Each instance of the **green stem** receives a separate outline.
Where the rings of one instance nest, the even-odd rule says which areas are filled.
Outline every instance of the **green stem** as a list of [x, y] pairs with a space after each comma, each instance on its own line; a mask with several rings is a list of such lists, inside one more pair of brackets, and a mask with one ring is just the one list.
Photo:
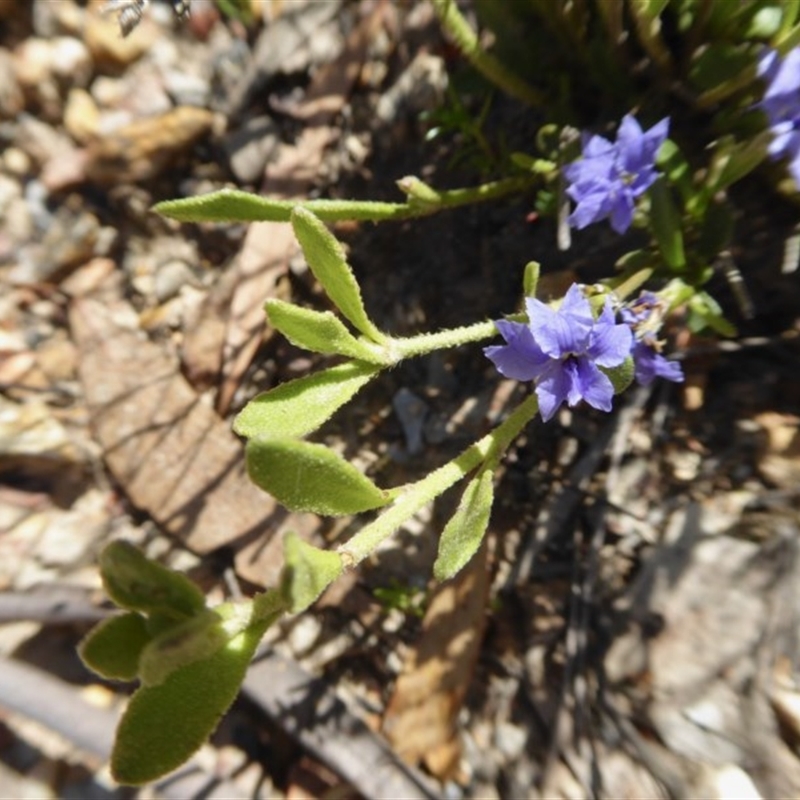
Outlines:
[[455, 0], [432, 0], [433, 5], [443, 27], [455, 41], [461, 51], [474, 67], [490, 81], [508, 94], [535, 107], [543, 106], [545, 102], [544, 96], [483, 50], [477, 36], [458, 9]]
[[406, 521], [430, 502], [485, 461], [498, 459], [514, 439], [539, 410], [536, 395], [530, 395], [492, 432], [473, 444], [454, 459], [411, 486], [407, 487], [389, 508], [375, 520], [363, 528], [338, 550], [347, 567], [353, 567], [372, 553], [381, 542], [392, 534]]
[[371, 201], [319, 199], [308, 201], [265, 198], [245, 191], [227, 189], [195, 197], [164, 201], [154, 205], [153, 210], [162, 215], [183, 222], [251, 222], [262, 221], [289, 222], [294, 207], [301, 206], [312, 212], [322, 221], [331, 222], [350, 220], [375, 222], [426, 216], [442, 209], [489, 201], [512, 193], [524, 191], [537, 180], [536, 175], [498, 180], [478, 186], [436, 192], [434, 201], [422, 203], [412, 198], [408, 202], [394, 203]]
[[493, 321], [487, 321], [456, 329], [450, 329], [404, 338], [391, 339], [385, 346], [391, 354], [392, 364], [404, 359], [421, 355], [438, 350], [450, 348], [473, 342], [480, 341], [496, 335], [497, 330]]

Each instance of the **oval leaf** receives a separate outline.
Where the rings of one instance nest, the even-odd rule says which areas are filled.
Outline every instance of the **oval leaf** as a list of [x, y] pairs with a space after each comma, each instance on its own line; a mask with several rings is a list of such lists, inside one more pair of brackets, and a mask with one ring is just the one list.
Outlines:
[[481, 474], [471, 481], [465, 489], [457, 510], [447, 524], [440, 539], [437, 557], [433, 568], [434, 576], [439, 580], [446, 580], [457, 574], [469, 561], [479, 548], [487, 529], [493, 500], [493, 476], [491, 470], [483, 470]]
[[308, 608], [335, 579], [342, 573], [343, 567], [341, 556], [335, 552], [322, 550], [308, 543], [293, 532], [289, 532], [284, 539], [284, 565], [281, 577], [281, 592], [292, 613], [298, 613]]
[[138, 785], [152, 781], [179, 767], [199, 748], [212, 732], [235, 698], [257, 646], [271, 620], [264, 620], [249, 627], [209, 658], [197, 661], [174, 672], [161, 685], [141, 687], [133, 696], [119, 724], [111, 759], [112, 776], [121, 784]]
[[151, 638], [145, 618], [138, 613], [128, 612], [102, 621], [92, 629], [79, 645], [78, 652], [81, 659], [87, 667], [102, 677], [114, 680], [131, 681], [137, 677], [140, 655]]
[[205, 598], [201, 590], [188, 578], [149, 559], [130, 543], [122, 541], [110, 542], [99, 557], [101, 577], [108, 595], [120, 607], [148, 614], [157, 613], [172, 617], [189, 617], [205, 608]]
[[316, 430], [347, 402], [380, 371], [380, 367], [362, 362], [347, 362], [326, 370], [288, 382], [257, 396], [247, 404], [234, 421], [233, 428], [236, 433], [246, 438], [301, 437]]
[[325, 446], [287, 438], [279, 439], [250, 439], [246, 449], [246, 459], [248, 474], [255, 483], [292, 511], [308, 511], [331, 516], [351, 514], [376, 508], [389, 502], [389, 494], [381, 490], [353, 466]]
[[308, 210], [298, 206], [293, 210], [291, 219], [295, 234], [302, 248], [309, 267], [332, 301], [346, 319], [351, 322], [356, 329], [375, 342], [382, 343], [386, 339], [369, 319], [364, 308], [360, 290], [340, 244], [321, 220]]
[[232, 637], [222, 626], [222, 621], [219, 615], [213, 611], [208, 610], [175, 626], [153, 638], [142, 651], [139, 663], [139, 676], [143, 685], [159, 685], [173, 672], [195, 661], [209, 657], [223, 647]]
[[337, 316], [330, 312], [318, 312], [276, 299], [267, 300], [265, 307], [270, 323], [292, 343], [309, 351], [326, 354], [339, 354], [370, 363], [386, 364], [386, 359], [380, 349], [354, 338]]

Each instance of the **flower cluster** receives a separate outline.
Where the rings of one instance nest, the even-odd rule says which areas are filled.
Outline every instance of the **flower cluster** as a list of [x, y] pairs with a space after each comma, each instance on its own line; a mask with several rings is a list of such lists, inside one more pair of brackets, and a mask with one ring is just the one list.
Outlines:
[[638, 299], [628, 306], [621, 309], [621, 319], [631, 328], [634, 339], [631, 354], [634, 360], [635, 378], [638, 383], [647, 387], [658, 377], [675, 382], [683, 382], [683, 373], [679, 364], [667, 360], [661, 353], [661, 343], [657, 338], [666, 310], [666, 304], [656, 295], [650, 292], [643, 292]]
[[645, 132], [632, 115], [626, 115], [621, 122], [615, 144], [600, 136], [583, 136], [582, 158], [564, 168], [564, 175], [568, 182], [567, 195], [578, 204], [569, 218], [571, 226], [580, 228], [609, 217], [611, 226], [618, 234], [627, 231], [633, 219], [634, 201], [652, 185], [658, 176], [655, 166], [655, 158], [668, 133], [669, 119], [665, 118]]
[[800, 49], [795, 48], [783, 58], [774, 50], [767, 50], [759, 60], [758, 73], [768, 84], [763, 99], [758, 105], [764, 112], [768, 118], [772, 139], [768, 147], [768, 153], [775, 161], [785, 157], [789, 159], [788, 169], [796, 184], [800, 187]]
[[612, 381], [603, 370], [621, 366], [629, 358], [633, 359], [636, 380], [645, 386], [658, 376], [677, 382], [684, 380], [680, 366], [666, 360], [660, 353], [655, 334], [660, 323], [663, 306], [655, 295], [645, 294], [622, 314], [622, 323], [617, 323], [610, 301], [607, 297], [601, 312], [596, 319], [590, 304], [577, 284], [573, 283], [557, 311], [535, 298], [526, 298], [527, 323], [500, 320], [494, 323], [507, 344], [487, 347], [484, 352], [501, 374], [511, 379], [534, 382], [542, 418], [547, 422], [565, 401], [572, 407], [582, 400], [598, 410], [610, 411], [615, 390]]

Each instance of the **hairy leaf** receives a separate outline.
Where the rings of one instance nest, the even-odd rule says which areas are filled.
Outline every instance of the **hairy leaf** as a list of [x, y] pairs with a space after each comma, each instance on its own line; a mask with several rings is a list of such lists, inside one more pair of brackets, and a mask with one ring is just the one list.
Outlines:
[[347, 402], [380, 371], [380, 367], [362, 362], [355, 361], [341, 364], [329, 369], [285, 383], [256, 397], [248, 403], [235, 419], [233, 426], [235, 433], [248, 438], [301, 437], [316, 430]]
[[487, 469], [483, 471], [467, 485], [456, 511], [445, 527], [440, 539], [437, 558], [433, 566], [434, 576], [439, 580], [445, 580], [454, 576], [467, 564], [477, 551], [487, 530], [493, 499], [493, 472]]
[[289, 438], [265, 439], [256, 438], [249, 441], [246, 450], [247, 471], [254, 483], [269, 493], [291, 511], [309, 511], [324, 515], [347, 515], [373, 509], [386, 504], [390, 499], [388, 494], [380, 489], [353, 466], [325, 446]]
[[87, 667], [102, 677], [113, 680], [131, 681], [137, 677], [140, 656], [151, 637], [145, 618], [134, 612], [128, 612], [102, 621], [91, 630], [79, 645], [79, 656]]

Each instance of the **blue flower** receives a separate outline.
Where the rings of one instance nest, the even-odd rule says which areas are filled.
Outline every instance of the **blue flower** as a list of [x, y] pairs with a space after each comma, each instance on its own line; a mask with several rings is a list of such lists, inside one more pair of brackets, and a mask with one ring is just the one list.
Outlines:
[[599, 317], [595, 319], [588, 301], [577, 284], [573, 283], [557, 311], [532, 297], [526, 300], [528, 324], [501, 320], [494, 323], [507, 344], [485, 348], [484, 352], [503, 376], [522, 381], [533, 380], [543, 420], [550, 420], [564, 401], [572, 407], [582, 400], [599, 410], [610, 411], [615, 390], [611, 381], [598, 367], [611, 368], [621, 365], [630, 354], [633, 340], [630, 328], [624, 324], [616, 324], [608, 299]]
[[583, 137], [583, 158], [564, 167], [564, 174], [568, 182], [567, 195], [578, 204], [569, 218], [571, 226], [580, 228], [609, 217], [611, 226], [618, 234], [627, 231], [633, 219], [634, 200], [646, 191], [658, 177], [655, 167], [655, 158], [668, 133], [669, 119], [665, 118], [645, 132], [630, 113], [621, 122], [615, 144], [600, 136]]
[[768, 153], [774, 161], [785, 157], [789, 159], [788, 170], [799, 187], [800, 185], [800, 48], [794, 48], [782, 60], [776, 50], [767, 50], [759, 60], [758, 73], [768, 84], [763, 99], [758, 105], [765, 113], [768, 118], [772, 139], [768, 147]]
[[634, 361], [634, 376], [639, 385], [648, 386], [658, 377], [674, 382], [683, 382], [684, 378], [682, 370], [678, 363], [666, 359], [661, 353], [661, 344], [656, 336], [661, 326], [667, 305], [656, 295], [650, 292], [642, 292], [639, 298], [620, 312], [623, 322], [630, 326], [633, 336], [633, 345], [631, 351]]

